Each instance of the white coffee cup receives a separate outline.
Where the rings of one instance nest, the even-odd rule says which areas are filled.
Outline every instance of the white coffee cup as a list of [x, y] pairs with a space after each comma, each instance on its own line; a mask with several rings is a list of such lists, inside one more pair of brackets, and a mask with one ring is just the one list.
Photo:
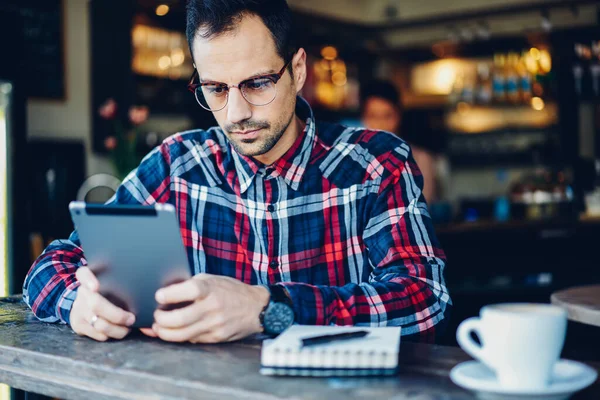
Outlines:
[[[521, 303], [488, 305], [481, 309], [480, 316], [467, 319], [460, 324], [457, 331], [457, 341], [463, 350], [495, 371], [500, 384], [505, 387], [513, 389], [536, 390], [545, 388], [550, 382], [552, 372], [562, 350], [566, 333], [567, 319], [566, 311], [556, 306], [545, 304]], [[476, 333], [481, 343], [477, 344], [471, 337], [471, 333]]]

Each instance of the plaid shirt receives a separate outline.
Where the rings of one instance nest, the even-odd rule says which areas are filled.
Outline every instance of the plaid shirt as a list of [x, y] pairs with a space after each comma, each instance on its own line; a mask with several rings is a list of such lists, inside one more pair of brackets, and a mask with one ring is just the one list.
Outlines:
[[[140, 166], [127, 176], [109, 204], [137, 204], [172, 203], [176, 208], [192, 274], [207, 273], [233, 277], [248, 284], [283, 285], [292, 299], [297, 323], [325, 325], [403, 326], [402, 334], [415, 336], [418, 340], [433, 341], [452, 303], [443, 278], [445, 258], [437, 240], [422, 192], [423, 179], [406, 142], [389, 133], [315, 122], [310, 107], [303, 99], [297, 98], [296, 115], [306, 122], [305, 130], [283, 157], [268, 167], [234, 151], [220, 128], [188, 131], [171, 136], [145, 157]], [[77, 268], [87, 264], [76, 230], [68, 240], [55, 240], [34, 263], [24, 282], [24, 299], [39, 319], [49, 322], [61, 321], [67, 323], [78, 285], [74, 275]]]

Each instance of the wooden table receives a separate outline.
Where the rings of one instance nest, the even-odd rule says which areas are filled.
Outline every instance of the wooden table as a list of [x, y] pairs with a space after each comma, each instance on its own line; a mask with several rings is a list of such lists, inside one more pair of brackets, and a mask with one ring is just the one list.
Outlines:
[[[177, 398], [228, 399], [374, 399], [451, 400], [474, 399], [475, 395], [454, 385], [448, 378], [449, 371], [458, 363], [470, 358], [458, 348], [430, 345], [405, 343], [401, 345], [401, 368], [398, 376], [382, 378], [295, 378], [263, 376], [259, 374], [260, 341], [256, 338], [230, 344], [212, 345], [173, 344], [141, 336], [133, 336], [121, 341], [101, 343], [75, 335], [68, 326], [40, 323], [20, 300], [0, 299], [0, 381], [16, 388], [67, 399], [173, 399]], [[600, 399], [600, 382], [573, 397], [573, 399]], [[590, 363], [597, 370], [600, 366]]]
[[567, 310], [569, 319], [582, 323], [600, 327], [600, 285], [585, 286], [572, 288], [553, 293], [551, 297], [551, 302]]

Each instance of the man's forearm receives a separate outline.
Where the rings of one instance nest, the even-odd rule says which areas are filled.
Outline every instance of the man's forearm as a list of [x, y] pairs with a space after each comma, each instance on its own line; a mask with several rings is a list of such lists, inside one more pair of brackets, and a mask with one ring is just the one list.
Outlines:
[[444, 287], [444, 295], [438, 296], [424, 281], [411, 277], [397, 277], [385, 282], [375, 282], [359, 284], [350, 284], [340, 287], [318, 286], [291, 282], [281, 283], [288, 291], [292, 299], [297, 323], [303, 324], [326, 325], [332, 324], [343, 325], [403, 326], [403, 335], [415, 335], [425, 337], [432, 337], [436, 325], [444, 319], [449, 299]]
[[23, 287], [23, 298], [26, 304], [30, 307], [37, 318], [46, 322], [58, 322], [69, 323], [69, 316], [72, 304], [75, 298], [78, 283], [75, 278], [75, 273], [78, 267], [86, 263], [81, 248], [69, 240], [58, 240], [51, 243], [42, 255], [33, 264], [25, 279]]

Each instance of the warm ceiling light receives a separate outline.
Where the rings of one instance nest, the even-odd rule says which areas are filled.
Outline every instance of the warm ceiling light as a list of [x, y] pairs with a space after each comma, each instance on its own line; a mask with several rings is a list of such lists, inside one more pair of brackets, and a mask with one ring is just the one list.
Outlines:
[[160, 57], [158, 61], [158, 65], [161, 70], [165, 70], [169, 68], [171, 65], [171, 59], [169, 56], [163, 55], [165, 56]]
[[551, 71], [552, 67], [552, 63], [551, 56], [548, 50], [541, 50], [540, 54], [540, 58], [539, 62], [540, 68], [544, 73], [548, 73]]
[[544, 100], [539, 97], [533, 97], [531, 100], [531, 105], [534, 110], [540, 111], [544, 109], [545, 105]]
[[541, 53], [540, 50], [534, 47], [530, 49], [529, 53], [533, 58], [534, 60], [539, 61], [541, 57]]
[[162, 5], [157, 6], [156, 11], [156, 15], [159, 16], [164, 16], [168, 13], [170, 9], [168, 5], [164, 4], [160, 4]]
[[444, 59], [417, 65], [411, 69], [411, 82], [412, 90], [415, 94], [436, 95], [446, 95], [450, 94], [458, 79], [462, 80], [461, 76], [467, 67], [467, 63], [454, 59]]
[[336, 48], [332, 46], [327, 46], [322, 48], [321, 53], [322, 57], [327, 60], [333, 60], [337, 58], [338, 54], [338, 52]]
[[180, 48], [176, 48], [171, 51], [171, 64], [176, 67], [181, 65], [183, 64], [185, 60], [185, 56], [184, 51]]
[[345, 73], [341, 72], [337, 71], [339, 72], [335, 72], [332, 76], [332, 81], [334, 85], [339, 86], [344, 86], [347, 82], [347, 78]]
[[336, 60], [331, 62], [331, 67], [332, 71], [339, 71], [344, 73], [345, 75], [346, 71], [346, 66], [343, 60]]

